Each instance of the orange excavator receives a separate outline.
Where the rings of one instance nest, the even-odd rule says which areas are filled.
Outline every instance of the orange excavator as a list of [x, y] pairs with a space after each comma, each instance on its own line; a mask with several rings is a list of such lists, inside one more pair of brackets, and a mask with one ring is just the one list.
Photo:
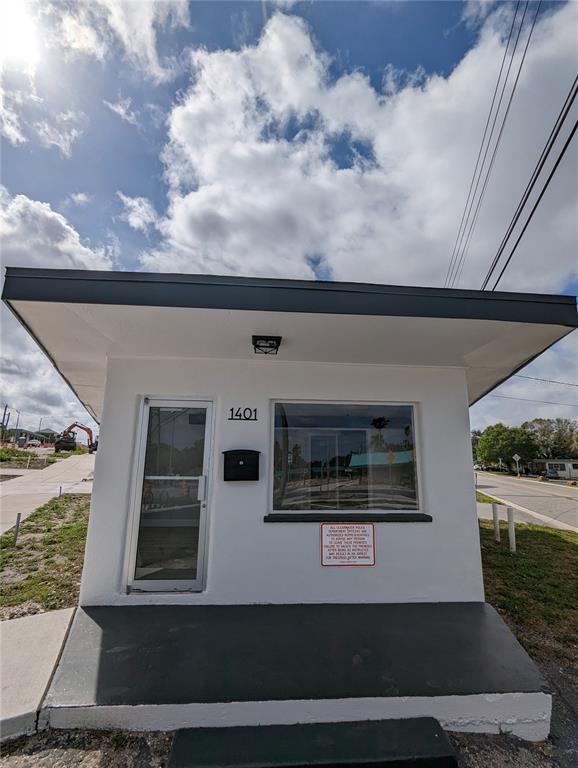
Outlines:
[[86, 432], [88, 439], [88, 447], [89, 453], [96, 452], [98, 445], [98, 440], [93, 440], [93, 434], [92, 429], [82, 424], [75, 422], [66, 428], [63, 432], [56, 436], [54, 446], [55, 453], [63, 451], [74, 451], [77, 446], [75, 429], [77, 428]]

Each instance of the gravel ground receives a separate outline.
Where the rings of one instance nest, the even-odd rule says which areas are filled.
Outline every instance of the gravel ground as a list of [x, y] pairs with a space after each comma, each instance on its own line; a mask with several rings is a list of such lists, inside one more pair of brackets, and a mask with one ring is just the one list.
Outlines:
[[0, 765], [12, 768], [161, 768], [166, 765], [172, 741], [172, 735], [164, 733], [115, 733], [92, 731], [47, 731], [4, 745]]
[[[1, 768], [162, 768], [166, 765], [172, 742], [172, 733], [116, 733], [89, 731], [46, 731], [4, 745], [0, 762]], [[553, 665], [548, 669], [543, 668], [551, 683], [554, 696], [554, 706], [551, 737], [545, 743], [533, 744], [506, 735], [492, 736], [481, 734], [451, 733], [450, 737], [458, 753], [460, 768], [576, 768], [578, 764], [578, 671]]]
[[[0, 760], [0, 765], [7, 768], [163, 768], [166, 764], [172, 742], [172, 735], [164, 733], [123, 733], [55, 731], [48, 731], [5, 745], [3, 756]], [[550, 741], [538, 745], [526, 743], [510, 737], [467, 734], [451, 734], [451, 739], [458, 752], [460, 768], [576, 768], [576, 756], [567, 755], [567, 760], [563, 763], [555, 756], [556, 749]]]

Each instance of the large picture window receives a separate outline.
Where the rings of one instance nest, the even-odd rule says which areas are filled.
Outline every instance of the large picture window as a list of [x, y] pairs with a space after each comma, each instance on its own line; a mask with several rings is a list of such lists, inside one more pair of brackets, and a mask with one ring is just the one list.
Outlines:
[[414, 411], [412, 405], [334, 404], [277, 402], [275, 406], [274, 437], [274, 478], [273, 511], [294, 511], [419, 510], [414, 427]]

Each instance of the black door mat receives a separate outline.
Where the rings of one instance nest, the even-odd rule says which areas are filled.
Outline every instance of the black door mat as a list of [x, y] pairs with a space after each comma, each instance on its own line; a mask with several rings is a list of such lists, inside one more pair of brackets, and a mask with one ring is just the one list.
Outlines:
[[408, 718], [410, 719], [240, 727], [185, 729], [176, 732], [168, 768], [267, 768], [345, 765], [349, 768], [374, 766], [388, 768], [457, 768], [458, 764], [454, 750], [438, 721], [432, 718]]

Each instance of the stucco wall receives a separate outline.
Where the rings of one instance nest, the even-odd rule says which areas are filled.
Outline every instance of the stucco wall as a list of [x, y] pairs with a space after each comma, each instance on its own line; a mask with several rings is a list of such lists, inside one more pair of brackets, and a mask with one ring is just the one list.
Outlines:
[[[270, 358], [255, 361], [136, 359], [110, 359], [109, 364], [81, 596], [81, 604], [136, 604], [149, 602], [248, 603], [459, 601], [484, 600], [472, 471], [465, 373], [460, 369], [289, 363]], [[375, 523], [376, 566], [365, 568], [321, 568], [318, 523], [263, 523], [263, 517], [270, 509], [271, 423], [271, 399], [302, 399], [415, 403], [417, 414], [416, 437], [422, 511], [432, 515], [433, 523]], [[139, 404], [142, 395], [181, 396], [214, 401], [213, 461], [209, 481], [208, 565], [205, 592], [183, 594], [126, 594], [125, 549]], [[231, 448], [252, 448], [261, 451], [261, 480], [256, 483], [225, 483], [222, 479], [222, 451]], [[239, 406], [258, 408], [257, 422], [227, 422], [228, 409]]]

